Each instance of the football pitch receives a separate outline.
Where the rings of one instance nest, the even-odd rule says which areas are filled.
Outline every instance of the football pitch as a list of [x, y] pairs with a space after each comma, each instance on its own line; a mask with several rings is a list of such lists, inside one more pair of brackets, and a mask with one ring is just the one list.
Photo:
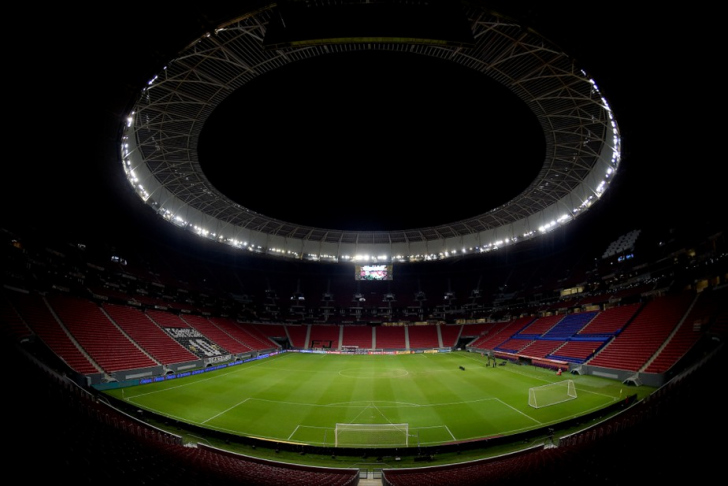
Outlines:
[[[639, 391], [640, 399], [653, 391], [648, 387], [628, 387], [618, 381], [593, 376], [564, 374], [560, 376], [548, 369], [510, 363], [487, 367], [487, 359], [478, 354], [464, 352], [387, 355], [347, 355], [287, 352], [266, 358], [172, 380], [106, 391], [110, 395], [123, 400], [133, 406], [184, 423], [234, 435], [288, 443], [327, 447], [412, 447], [437, 445], [511, 435], [549, 426], [599, 410]], [[573, 379], [576, 395], [550, 405], [536, 408], [529, 404], [529, 389]]]

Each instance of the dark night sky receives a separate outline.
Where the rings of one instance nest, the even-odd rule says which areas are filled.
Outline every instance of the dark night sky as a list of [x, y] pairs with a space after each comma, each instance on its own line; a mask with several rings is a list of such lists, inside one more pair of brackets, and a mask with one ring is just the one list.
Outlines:
[[[529, 180], [514, 175], [535, 175], [541, 160], [529, 165], [540, 142], [522, 143], [535, 121], [517, 115], [519, 101], [467, 73], [416, 59], [332, 59], [331, 65], [294, 66], [281, 70], [279, 79], [261, 77], [245, 87], [242, 104], [228, 108], [235, 115], [218, 131], [206, 126], [201, 143], [200, 161], [215, 185], [246, 206], [273, 217], [311, 225], [347, 229], [405, 229], [451, 221], [479, 213], [519, 192]], [[13, 84], [5, 96], [18, 106], [10, 122], [15, 132], [9, 141], [21, 147], [6, 162], [4, 201], [8, 219], [50, 228], [87, 227], [92, 220], [94, 232], [117, 231], [121, 223], [134, 225], [144, 207], [130, 192], [117, 158], [117, 127], [137, 93], [165, 59], [226, 17], [226, 8], [200, 4], [178, 12], [175, 7], [126, 7], [96, 17], [69, 10], [46, 12], [22, 27], [22, 34], [36, 38], [35, 47], [14, 52]], [[702, 38], [683, 29], [675, 36], [680, 12], [638, 12], [625, 8], [600, 11], [598, 6], [580, 2], [577, 7], [545, 7], [539, 2], [488, 2], [496, 10], [511, 14], [558, 44], [592, 75], [614, 110], [623, 138], [623, 159], [619, 173], [592, 219], [600, 217], [598, 227], [618, 234], [649, 222], [668, 225], [687, 219], [697, 226], [724, 219], [723, 202], [718, 127], [706, 122], [702, 111], [713, 97], [704, 76], [696, 76], [697, 62], [686, 62], [701, 51]], [[231, 172], [220, 173], [204, 163], [219, 156]], [[202, 151], [203, 145], [232, 148], [230, 155]], [[497, 163], [506, 155], [516, 154], [523, 165]], [[246, 137], [258, 144], [239, 143]]]
[[[203, 131], [199, 153], [203, 169], [215, 187], [260, 213], [313, 226], [346, 229], [398, 230], [446, 223], [475, 215], [512, 199], [536, 177], [542, 165], [545, 147], [540, 126], [525, 104], [506, 89], [478, 73], [442, 61], [399, 53], [362, 52], [313, 59], [299, 65], [294, 64], [255, 79], [218, 107]], [[257, 174], [264, 190], [252, 189], [244, 181]], [[248, 136], [252, 146], [241, 144]], [[230, 177], [231, 170], [241, 177]]]

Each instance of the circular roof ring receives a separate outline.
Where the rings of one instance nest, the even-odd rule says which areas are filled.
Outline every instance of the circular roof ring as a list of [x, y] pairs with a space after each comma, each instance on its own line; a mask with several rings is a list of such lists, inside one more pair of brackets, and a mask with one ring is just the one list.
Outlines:
[[[207, 238], [256, 254], [322, 262], [418, 262], [493, 251], [546, 233], [577, 218], [604, 194], [620, 164], [621, 141], [616, 120], [597, 84], [570, 56], [548, 40], [511, 19], [475, 6], [459, 7], [456, 20], [466, 26], [467, 35], [456, 29], [421, 29], [422, 12], [410, 6], [394, 18], [398, 21], [375, 32], [347, 22], [350, 18], [332, 8], [366, 6], [351, 0], [329, 1], [328, 22], [322, 27], [311, 20], [324, 16], [322, 10], [283, 12], [275, 4], [247, 13], [229, 21], [190, 43], [142, 88], [125, 123], [120, 140], [121, 158], [126, 177], [138, 196], [168, 222]], [[365, 231], [312, 227], [270, 217], [235, 202], [212, 185], [201, 169], [198, 151], [200, 135], [206, 120], [225, 99], [255, 78], [295, 62], [326, 55], [361, 51], [405, 52], [439, 59], [474, 70], [505, 87], [528, 106], [543, 130], [546, 149], [542, 169], [526, 189], [503, 205], [483, 208], [473, 217], [427, 227], [385, 231]], [[303, 25], [295, 15], [308, 15], [308, 28], [281, 32], [281, 25]]]

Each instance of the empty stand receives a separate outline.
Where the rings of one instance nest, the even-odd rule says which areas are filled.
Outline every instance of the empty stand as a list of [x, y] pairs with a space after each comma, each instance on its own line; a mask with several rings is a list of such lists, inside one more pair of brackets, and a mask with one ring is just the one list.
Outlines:
[[146, 312], [149, 317], [156, 323], [163, 328], [190, 328], [190, 326], [176, 314], [170, 312], [153, 309], [147, 309]]
[[312, 325], [310, 329], [309, 340], [310, 346], [313, 348], [329, 348], [335, 350], [339, 350], [340, 336], [342, 331], [342, 327], [337, 325], [319, 324], [317, 325]]
[[563, 343], [558, 348], [551, 352], [549, 358], [577, 363], [582, 363], [595, 354], [604, 342], [585, 340], [571, 340]]
[[407, 325], [409, 348], [412, 349], [425, 349], [440, 348], [439, 325]]
[[632, 371], [640, 370], [665, 341], [686, 313], [695, 293], [684, 292], [677, 294], [670, 294], [658, 297], [646, 303], [642, 310], [634, 317], [629, 325], [594, 357], [587, 363], [590, 365]]
[[403, 326], [378, 326], [374, 328], [375, 338], [375, 348], [380, 349], [406, 349], [406, 341], [405, 332], [406, 328]]
[[535, 341], [530, 339], [518, 338], [509, 338], [494, 348], [495, 350], [515, 354], [519, 354], [528, 346]]
[[98, 304], [85, 299], [57, 294], [48, 298], [50, 305], [65, 327], [89, 356], [107, 372], [112, 373], [118, 371], [152, 367], [159, 365], [115, 325], [101, 309]]
[[290, 341], [286, 330], [286, 326], [282, 324], [270, 324], [248, 323], [244, 323], [240, 325], [252, 335], [257, 337], [261, 344], [271, 343], [276, 346], [279, 346], [278, 342]]
[[563, 316], [554, 326], [543, 334], [542, 338], [547, 339], [566, 339], [570, 338], [581, 331], [597, 314], [596, 310], [590, 312], [574, 313]]
[[565, 343], [565, 341], [547, 340], [535, 340], [520, 350], [520, 354], [527, 356], [533, 357], [546, 358], [557, 349]]
[[67, 364], [70, 368], [79, 373], [88, 375], [102, 372], [101, 368], [95, 365], [83, 351], [77, 346], [49, 308], [43, 296], [34, 293], [8, 292], [7, 294], [13, 306], [24, 321], [44, 344]]
[[112, 320], [132, 339], [157, 361], [164, 365], [195, 361], [198, 357], [174, 340], [155, 323], [141, 310], [133, 306], [114, 304], [103, 304], [103, 308]]
[[536, 318], [533, 320], [526, 326], [518, 332], [518, 336], [528, 337], [532, 339], [541, 336], [550, 330], [560, 321], [565, 317], [561, 314], [555, 314]]
[[198, 330], [202, 334], [228, 353], [237, 354], [249, 352], [251, 349], [226, 330], [214, 323], [206, 317], [193, 315], [181, 315], [180, 318], [191, 326]]
[[[276, 334], [268, 335], [262, 331], [270, 326], [264, 325], [258, 326], [248, 323], [235, 321], [226, 317], [216, 317], [212, 316], [210, 320], [227, 329], [240, 340], [246, 344], [250, 348], [255, 351], [266, 351], [278, 348], [281, 346], [270, 338], [277, 337], [285, 337], [285, 333], [281, 336]], [[283, 326], [272, 326], [276, 328], [283, 328]]]
[[728, 291], [724, 288], [713, 291], [704, 291], [698, 294], [686, 317], [679, 325], [676, 331], [669, 338], [656, 357], [645, 367], [644, 372], [651, 373], [664, 373], [670, 369], [693, 348], [703, 335], [710, 322], [712, 317], [718, 314], [720, 308], [723, 304]]
[[643, 305], [640, 303], [633, 303], [620, 306], [607, 308], [596, 316], [576, 334], [586, 336], [600, 336], [609, 337], [613, 336], [624, 328]]
[[286, 329], [292, 346], [297, 348], [308, 349], [309, 347], [308, 337], [309, 327], [308, 325], [287, 325]]
[[[535, 318], [531, 316], [525, 316], [511, 321], [492, 324], [488, 331], [468, 346], [484, 349], [496, 349], [502, 343], [510, 339], [513, 335], [517, 333], [530, 323]], [[529, 343], [524, 339], [523, 342], [518, 344], [514, 349], [519, 349]]]
[[343, 331], [342, 346], [355, 346], [361, 349], [373, 349], [373, 327], [366, 325], [348, 325], [343, 327]]
[[464, 324], [445, 324], [440, 326], [439, 324], [442, 341], [442, 345], [445, 347], [455, 347], [457, 344], [464, 328]]

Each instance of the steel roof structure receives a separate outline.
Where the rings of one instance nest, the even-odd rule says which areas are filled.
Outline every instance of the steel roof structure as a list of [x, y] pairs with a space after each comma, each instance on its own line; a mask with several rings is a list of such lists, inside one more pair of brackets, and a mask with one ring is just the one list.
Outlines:
[[[621, 139], [613, 112], [593, 79], [568, 54], [547, 39], [511, 19], [463, 1], [462, 14], [472, 37], [467, 40], [438, 37], [436, 33], [393, 35], [389, 32], [302, 36], [274, 43], [267, 37], [274, 25], [280, 27], [281, 12], [275, 2], [234, 19], [190, 43], [144, 87], [133, 105], [120, 139], [121, 159], [127, 179], [141, 199], [166, 220], [203, 236], [255, 253], [324, 262], [350, 262], [358, 259], [382, 262], [414, 262], [489, 251], [532, 238], [577, 218], [605, 193], [621, 161]], [[437, 58], [472, 69], [501, 84], [526, 103], [542, 127], [547, 151], [539, 174], [521, 194], [499, 207], [485, 209], [475, 217], [437, 226], [387, 231], [351, 231], [306, 226], [265, 216], [236, 203], [212, 185], [201, 170], [197, 149], [204, 122], [221, 102], [252, 79], [295, 62], [329, 54], [364, 50], [405, 52]], [[325, 1], [326, 6], [357, 4], [349, 0]]]

